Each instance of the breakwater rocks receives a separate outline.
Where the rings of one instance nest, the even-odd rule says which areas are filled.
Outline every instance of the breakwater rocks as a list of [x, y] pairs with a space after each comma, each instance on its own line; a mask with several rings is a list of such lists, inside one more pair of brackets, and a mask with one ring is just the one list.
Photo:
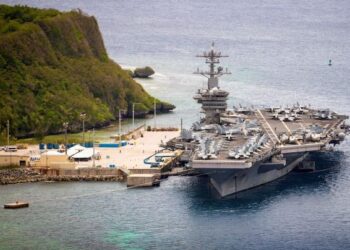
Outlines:
[[73, 175], [69, 176], [63, 175], [56, 176], [41, 174], [34, 170], [30, 168], [12, 168], [10, 169], [4, 169], [0, 170], [0, 185], [14, 184], [21, 183], [41, 182], [48, 181], [60, 182], [93, 181], [111, 181], [120, 182], [125, 181], [125, 177], [121, 175], [86, 175], [88, 176], [80, 175]]
[[10, 169], [4, 169], [0, 170], [0, 183], [1, 185], [12, 184], [20, 183], [35, 182], [45, 181], [47, 179], [46, 176], [44, 176], [29, 168], [12, 168]]
[[109, 181], [116, 181], [120, 182], [125, 180], [124, 179], [122, 176], [48, 176], [46, 180], [49, 181], [66, 182], [70, 182], [75, 181], [73, 182], [82, 181], [93, 181], [97, 182], [102, 181], [100, 182]]

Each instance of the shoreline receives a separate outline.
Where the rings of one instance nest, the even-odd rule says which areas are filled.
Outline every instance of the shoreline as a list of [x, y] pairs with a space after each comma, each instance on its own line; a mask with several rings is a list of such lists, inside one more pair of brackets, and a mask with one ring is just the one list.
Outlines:
[[89, 182], [123, 182], [126, 180], [122, 176], [116, 175], [102, 175], [88, 176], [84, 175], [78, 176], [51, 176], [38, 173], [37, 171], [31, 168], [14, 168], [10, 169], [0, 169], [0, 185], [6, 185], [26, 183], [49, 182], [80, 182], [84, 181]]
[[[57, 143], [59, 142], [64, 143], [64, 135], [65, 137], [64, 131], [60, 133], [54, 133], [45, 135], [43, 139], [38, 139], [35, 137], [18, 137], [15, 139], [12, 138], [10, 141], [10, 145], [15, 144], [25, 144], [34, 145], [42, 143]], [[95, 140], [101, 142], [106, 139], [110, 139], [110, 136], [106, 137], [103, 133], [109, 133], [113, 135], [118, 128], [118, 121], [113, 121], [103, 126], [95, 129]], [[83, 131], [77, 131], [75, 132], [71, 131], [67, 133], [67, 139], [68, 139], [67, 143], [82, 143], [83, 141], [82, 136], [83, 138]], [[150, 117], [138, 118], [135, 117], [139, 122], [135, 125], [142, 124], [146, 126], [147, 121], [152, 121], [152, 114]], [[130, 127], [132, 123], [132, 118], [124, 118], [122, 121], [122, 126]], [[86, 137], [88, 137], [90, 132], [91, 132], [92, 128], [86, 126], [85, 131]], [[166, 115], [172, 113], [172, 111], [169, 112], [156, 114], [159, 116]], [[114, 127], [115, 131], [112, 131]], [[99, 134], [103, 134], [100, 136], [99, 138]], [[142, 120], [142, 122], [139, 121]]]
[[[117, 119], [113, 119], [100, 124], [95, 124], [95, 126], [93, 126], [85, 125], [85, 132], [86, 132], [93, 129], [94, 127], [96, 132], [99, 131], [110, 128], [119, 126], [118, 125], [118, 121]], [[25, 135], [19, 135], [15, 137], [15, 140], [21, 142], [21, 141], [30, 140], [36, 140], [36, 137], [32, 134], [29, 134]], [[152, 119], [153, 115], [151, 111], [143, 115], [138, 115], [136, 111], [135, 112], [135, 119], [141, 120], [139, 119], [145, 120]], [[127, 114], [129, 115], [122, 115], [122, 123], [130, 124], [132, 121], [132, 115]], [[67, 135], [70, 136], [75, 135], [79, 135], [83, 133], [80, 129], [75, 129], [71, 130], [68, 130]], [[49, 133], [44, 136], [44, 138], [50, 136], [64, 136], [65, 132], [63, 131], [57, 131], [59, 132]], [[164, 111], [160, 110], [157, 110], [157, 116], [159, 115], [163, 115], [168, 114], [173, 112], [173, 110]]]

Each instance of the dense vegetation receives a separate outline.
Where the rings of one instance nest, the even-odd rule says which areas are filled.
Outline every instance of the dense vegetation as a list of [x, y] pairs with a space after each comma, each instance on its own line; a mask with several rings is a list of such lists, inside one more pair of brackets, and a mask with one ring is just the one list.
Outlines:
[[[136, 106], [138, 113], [145, 114], [152, 110], [154, 99], [117, 64], [109, 59], [95, 18], [84, 14], [78, 10], [64, 13], [50, 9], [39, 9], [22, 6], [12, 6], [0, 5], [0, 131], [3, 135], [7, 120], [11, 120], [11, 134], [17, 136], [35, 135], [39, 137], [46, 134], [56, 133], [62, 131], [62, 123], [68, 121], [70, 125], [70, 130], [76, 130], [80, 125], [79, 115], [83, 112], [87, 113], [86, 120], [87, 126], [101, 126], [106, 124], [117, 117], [119, 108], [127, 110], [131, 114], [131, 106], [133, 102], [142, 103]], [[162, 111], [172, 110], [174, 106], [157, 100], [157, 110]]]

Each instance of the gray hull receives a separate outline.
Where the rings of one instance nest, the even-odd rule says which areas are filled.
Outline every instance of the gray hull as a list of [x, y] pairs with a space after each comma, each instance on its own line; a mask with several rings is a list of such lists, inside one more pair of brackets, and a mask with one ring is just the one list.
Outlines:
[[202, 170], [210, 177], [210, 181], [215, 188], [221, 196], [225, 196], [239, 192], [259, 186], [267, 183], [277, 179], [287, 174], [295, 168], [298, 164], [304, 160], [308, 153], [299, 153], [286, 156], [286, 164], [278, 163], [258, 163], [251, 167], [247, 169], [232, 169], [222, 170], [210, 169]]

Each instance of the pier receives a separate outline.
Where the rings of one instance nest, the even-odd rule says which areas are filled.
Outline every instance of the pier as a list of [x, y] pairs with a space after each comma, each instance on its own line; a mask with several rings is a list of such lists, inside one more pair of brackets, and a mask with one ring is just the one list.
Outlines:
[[[121, 146], [115, 147], [107, 147], [105, 143], [103, 147], [95, 147], [95, 151], [100, 155], [97, 159], [89, 158], [83, 161], [75, 159], [71, 156], [61, 153], [54, 149], [50, 150], [39, 150], [38, 145], [31, 145], [26, 149], [17, 150], [16, 152], [10, 152], [0, 151], [0, 162], [3, 165], [17, 165], [17, 167], [29, 168], [37, 171], [40, 176], [36, 178], [39, 180], [62, 181], [126, 181], [127, 187], [152, 186], [160, 181], [162, 172], [170, 172], [172, 167], [176, 165], [177, 160], [181, 154], [183, 150], [168, 151], [161, 147], [171, 139], [179, 136], [180, 132], [175, 130], [169, 131], [146, 131], [140, 127], [133, 133], [128, 134], [129, 140]], [[15, 177], [6, 177], [4, 184], [16, 183]], [[84, 147], [80, 146], [76, 148], [82, 151]], [[20, 182], [24, 182], [26, 178], [21, 178]], [[32, 181], [33, 178], [27, 177], [28, 181]]]

